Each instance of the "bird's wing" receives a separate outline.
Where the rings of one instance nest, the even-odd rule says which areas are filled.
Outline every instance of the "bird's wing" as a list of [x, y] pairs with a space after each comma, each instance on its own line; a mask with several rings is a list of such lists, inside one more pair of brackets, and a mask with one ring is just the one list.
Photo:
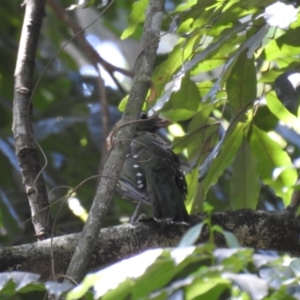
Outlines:
[[134, 200], [136, 203], [141, 201], [149, 205], [150, 203], [149, 197], [146, 186], [146, 180], [144, 175], [140, 169], [138, 168], [134, 158], [135, 154], [129, 153], [126, 158], [120, 176], [117, 187], [117, 192], [124, 198]]
[[186, 192], [186, 183], [183, 174], [180, 169], [179, 161], [177, 157], [166, 143], [158, 136], [154, 134], [145, 132], [141, 133], [137, 133], [131, 143], [131, 151], [130, 156], [135, 155], [135, 166], [144, 175], [147, 189], [153, 211], [153, 215], [156, 220], [171, 220], [181, 222], [188, 221], [188, 215], [184, 203]]

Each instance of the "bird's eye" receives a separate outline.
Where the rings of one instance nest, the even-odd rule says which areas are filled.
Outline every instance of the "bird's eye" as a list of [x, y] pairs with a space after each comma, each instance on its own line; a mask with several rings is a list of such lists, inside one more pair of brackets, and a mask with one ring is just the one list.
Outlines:
[[140, 119], [145, 119], [143, 120], [147, 119], [147, 114], [145, 113], [141, 113], [140, 115]]

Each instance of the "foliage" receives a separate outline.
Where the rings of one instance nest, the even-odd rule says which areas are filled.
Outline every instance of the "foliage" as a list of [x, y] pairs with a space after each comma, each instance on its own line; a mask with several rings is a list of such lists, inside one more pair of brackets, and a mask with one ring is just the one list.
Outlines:
[[[280, 206], [279, 196], [287, 206], [298, 174], [292, 161], [299, 155], [299, 140], [291, 138], [291, 134], [300, 130], [296, 116], [287, 109], [289, 105], [279, 100], [272, 89], [275, 79], [285, 72], [297, 72], [299, 42], [295, 39], [300, 23], [298, 19], [287, 29], [269, 26], [262, 15], [266, 6], [274, 2], [269, 0], [262, 6], [257, 5], [257, 1], [222, 2], [207, 0], [203, 1], [186, 1], [181, 4], [167, 0], [167, 7], [171, 7], [169, 14], [164, 17], [163, 27], [173, 39], [172, 50], [158, 57], [157, 64], [152, 78], [153, 84], [146, 103], [148, 107], [158, 111], [179, 125], [181, 133], [174, 136], [173, 146], [175, 153], [182, 153], [181, 159], [187, 167], [188, 194], [187, 205], [191, 212], [202, 211], [204, 201], [211, 203], [216, 209], [269, 207], [270, 203], [274, 207]], [[33, 102], [34, 132], [48, 160], [44, 174], [49, 190], [56, 188], [50, 195], [50, 200], [54, 202], [67, 195], [84, 180], [98, 173], [101, 147], [105, 139], [100, 118], [101, 108], [98, 102], [99, 94], [95, 77], [83, 74], [78, 63], [79, 59], [89, 59], [82, 54], [77, 57], [67, 48], [58, 55], [59, 64], [54, 61], [43, 74], [34, 94]], [[19, 225], [24, 228], [23, 221], [31, 217], [20, 180], [19, 170], [14, 152], [10, 129], [12, 120], [10, 116], [13, 85], [13, 68], [17, 48], [10, 49], [20, 35], [22, 11], [12, 4], [6, 3], [4, 7], [8, 16], [18, 14], [18, 18], [12, 17], [1, 20], [2, 39], [7, 41], [0, 49], [0, 55], [9, 67], [1, 66], [1, 95], [0, 104], [3, 110], [2, 126], [0, 140], [0, 163], [9, 173], [1, 173], [1, 197], [0, 206], [9, 214], [1, 214], [0, 222], [7, 232], [2, 242], [11, 242]], [[129, 41], [130, 35], [139, 40], [146, 1], [138, 1], [131, 6], [117, 2], [89, 32], [94, 35], [98, 33], [101, 26], [113, 32], [110, 38], [116, 42], [116, 34]], [[65, 24], [48, 8], [41, 36], [40, 49], [37, 56], [37, 77], [59, 48], [63, 40], [68, 39], [69, 35]], [[57, 230], [78, 231], [83, 224], [64, 204], [57, 220]], [[116, 197], [114, 206], [110, 208], [107, 225], [117, 224], [123, 216], [130, 216], [133, 205]], [[89, 208], [98, 180], [94, 178], [87, 181], [76, 190], [76, 196], [85, 210]], [[110, 105], [110, 127], [118, 120], [120, 114], [115, 106], [121, 102], [122, 92], [108, 87], [107, 92]], [[125, 30], [116, 21], [108, 22], [112, 17], [130, 11], [128, 26]], [[59, 208], [57, 204], [52, 206], [52, 214], [56, 215]], [[265, 197], [264, 193], [266, 185], [271, 189]], [[91, 7], [96, 4], [90, 1], [84, 4]], [[83, 22], [78, 7], [78, 21]], [[73, 3], [64, 1], [65, 8]], [[26, 230], [30, 229], [30, 223], [25, 223]], [[77, 47], [76, 42], [71, 41], [72, 47]]]
[[[228, 299], [232, 297], [242, 299], [298, 299], [299, 291], [298, 278], [300, 271], [300, 260], [287, 256], [279, 257], [273, 253], [253, 253], [253, 249], [241, 248], [215, 249], [211, 243], [193, 246], [194, 238], [198, 236], [202, 226], [197, 225], [188, 231], [178, 247], [166, 249], [156, 249], [148, 250], [134, 257], [122, 261], [97, 272], [88, 274], [80, 285], [69, 291], [72, 286], [52, 282], [38, 283], [39, 275], [22, 272], [9, 272], [0, 274], [0, 296], [5, 299], [8, 295], [16, 297], [27, 294], [31, 297], [35, 295], [35, 299], [42, 299], [45, 292], [51, 294], [57, 299], [67, 292], [66, 300], [80, 299], [84, 296], [89, 299], [167, 299], [176, 296], [176, 299]], [[33, 292], [40, 292], [40, 294], [32, 294]]]
[[[298, 73], [300, 42], [299, 38], [300, 22], [299, 13], [290, 26], [270, 26], [263, 16], [266, 7], [276, 1], [237, 1], [195, 0], [169, 1], [165, 4], [169, 12], [164, 15], [163, 29], [166, 35], [161, 38], [169, 46], [158, 57], [146, 106], [171, 119], [180, 129], [180, 134], [171, 130], [167, 136], [173, 140], [173, 150], [180, 154], [187, 171], [188, 191], [187, 206], [192, 213], [203, 211], [205, 202], [212, 204], [216, 210], [248, 208], [276, 208], [288, 205], [297, 179], [296, 161], [300, 149], [298, 116], [299, 96], [298, 91], [292, 91], [292, 97], [277, 99], [282, 74]], [[188, 299], [198, 298], [217, 299], [230, 295], [247, 299], [296, 299], [298, 291], [296, 287], [300, 261], [283, 256], [274, 258], [264, 254], [256, 254], [250, 249], [215, 249], [208, 244], [199, 246], [183, 245], [177, 248], [151, 250], [90, 275], [78, 287], [68, 294], [69, 299], [75, 299], [92, 287], [94, 295], [107, 299], [130, 296], [134, 299], [162, 299], [178, 293]], [[33, 118], [35, 135], [48, 160], [44, 173], [51, 201], [55, 202], [67, 195], [84, 180], [99, 173], [102, 146], [105, 140], [100, 118], [99, 89], [87, 57], [75, 40], [42, 72], [47, 64], [70, 36], [68, 28], [48, 6], [36, 61], [36, 80], [40, 79], [33, 96]], [[11, 131], [12, 117], [13, 77], [18, 42], [21, 31], [23, 12], [17, 1], [4, 1], [1, 7], [4, 16], [0, 20], [0, 107], [1, 111], [0, 128], [0, 230], [0, 244], [7, 245], [28, 241], [33, 237], [30, 222], [22, 223], [31, 217], [15, 154]], [[95, 37], [98, 33], [103, 40], [114, 43], [133, 70], [135, 65], [130, 60], [130, 52], [140, 54], [135, 40], [140, 40], [147, 1], [128, 1], [116, 1], [99, 22], [86, 32]], [[0, 277], [1, 287], [0, 295], [17, 295], [33, 291], [49, 291], [51, 285], [40, 283], [35, 275], [16, 273], [2, 273]], [[83, 222], [64, 204], [61, 211], [56, 203], [51, 209], [53, 216], [57, 216], [56, 233], [80, 231]], [[118, 78], [125, 92], [111, 87], [106, 87], [110, 108], [110, 128], [118, 119], [121, 113], [116, 109], [120, 102], [124, 108], [130, 82], [128, 78]], [[106, 221], [105, 226], [117, 225], [124, 216], [130, 216], [134, 206], [116, 196]], [[74, 195], [85, 210], [89, 208], [96, 189], [97, 179], [91, 179], [79, 187]], [[92, 19], [93, 12], [86, 18], [80, 14], [81, 7], [70, 12], [81, 24]], [[84, 5], [96, 9], [97, 1], [84, 1]], [[231, 237], [219, 227], [211, 229], [220, 232], [230, 241]], [[62, 0], [63, 7], [71, 7], [74, 1]], [[53, 289], [62, 293], [67, 290], [57, 284]], [[84, 74], [81, 67], [90, 67], [90, 73]], [[115, 287], [102, 284], [111, 279]], [[130, 274], [123, 274], [124, 267], [129, 266]], [[113, 64], [116, 56], [107, 58]], [[119, 283], [114, 274], [120, 274]], [[40, 160], [45, 163], [43, 155]]]

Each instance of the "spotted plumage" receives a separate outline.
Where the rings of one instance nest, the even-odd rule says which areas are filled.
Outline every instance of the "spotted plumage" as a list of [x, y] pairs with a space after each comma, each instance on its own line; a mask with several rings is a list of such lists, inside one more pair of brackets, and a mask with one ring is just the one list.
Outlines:
[[180, 168], [180, 163], [178, 157], [172, 151], [167, 143], [160, 137], [154, 133], [158, 128], [165, 127], [171, 123], [167, 120], [156, 116], [152, 119], [148, 119], [145, 115], [141, 115], [141, 119], [147, 121], [139, 123], [137, 130], [130, 144], [130, 149], [123, 166], [117, 187], [117, 191], [122, 197], [130, 199], [138, 203], [146, 203], [152, 207], [154, 220], [161, 221], [188, 222], [189, 217], [184, 204], [187, 192], [187, 187], [183, 172]]

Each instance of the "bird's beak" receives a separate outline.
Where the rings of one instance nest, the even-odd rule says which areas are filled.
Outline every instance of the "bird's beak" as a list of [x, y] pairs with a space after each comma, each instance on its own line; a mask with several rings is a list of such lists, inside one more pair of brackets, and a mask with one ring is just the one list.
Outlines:
[[165, 128], [173, 124], [174, 123], [170, 120], [166, 118], [160, 117], [159, 117], [157, 121], [156, 120], [156, 125], [160, 128]]

